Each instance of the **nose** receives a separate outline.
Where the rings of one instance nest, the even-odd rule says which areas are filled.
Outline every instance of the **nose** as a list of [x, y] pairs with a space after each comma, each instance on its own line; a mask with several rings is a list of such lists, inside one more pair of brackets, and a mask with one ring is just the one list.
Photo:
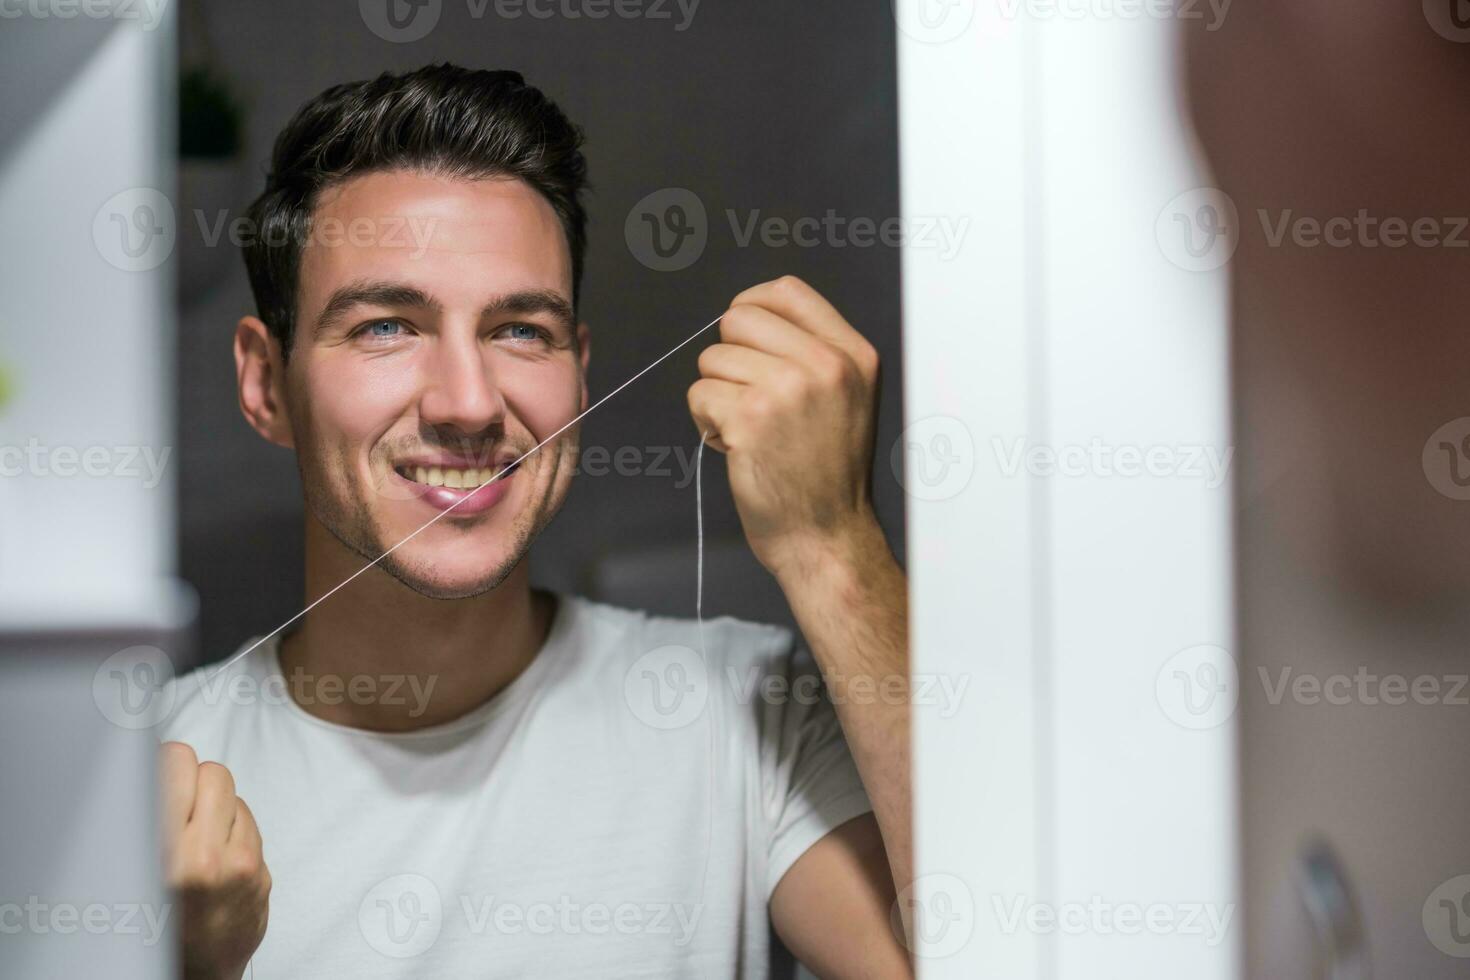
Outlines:
[[427, 366], [429, 377], [420, 400], [420, 414], [423, 421], [431, 425], [455, 428], [468, 435], [476, 435], [503, 423], [506, 407], [503, 395], [493, 376], [491, 361], [474, 337], [459, 339], [442, 335]]

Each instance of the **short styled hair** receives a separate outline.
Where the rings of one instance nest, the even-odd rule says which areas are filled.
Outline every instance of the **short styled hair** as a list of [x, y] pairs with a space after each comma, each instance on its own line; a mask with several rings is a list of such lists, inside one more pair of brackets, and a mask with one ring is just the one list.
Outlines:
[[578, 303], [586, 242], [586, 214], [580, 197], [587, 186], [582, 130], [569, 121], [557, 105], [515, 71], [472, 70], [446, 63], [331, 87], [300, 108], [276, 138], [264, 190], [249, 207], [246, 217], [255, 233], [244, 246], [244, 257], [259, 315], [288, 357], [293, 340], [300, 264], [312, 214], [322, 190], [355, 176], [401, 168], [461, 179], [513, 177], [524, 181], [548, 200], [562, 224], [571, 256], [574, 309]]

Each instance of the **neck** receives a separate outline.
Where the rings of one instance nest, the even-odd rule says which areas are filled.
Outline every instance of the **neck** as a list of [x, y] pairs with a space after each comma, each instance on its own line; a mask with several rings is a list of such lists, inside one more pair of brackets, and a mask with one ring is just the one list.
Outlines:
[[[307, 614], [301, 627], [281, 641], [281, 665], [289, 694], [304, 711], [327, 721], [373, 731], [408, 731], [448, 722], [478, 707], [507, 686], [534, 659], [549, 630], [555, 600], [530, 590], [527, 563], [522, 561], [500, 585], [484, 595], [458, 600], [430, 599], [415, 592], [375, 566]], [[362, 567], [366, 560], [347, 549], [310, 514], [306, 531], [306, 603], [320, 598]]]

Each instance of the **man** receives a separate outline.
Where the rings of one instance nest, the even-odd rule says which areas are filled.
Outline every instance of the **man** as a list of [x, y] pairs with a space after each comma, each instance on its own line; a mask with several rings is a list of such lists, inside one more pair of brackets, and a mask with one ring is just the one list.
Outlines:
[[[262, 437], [296, 451], [305, 501], [307, 601], [314, 604], [297, 625], [230, 662], [180, 679], [163, 758], [168, 874], [184, 900], [185, 963], [189, 976], [283, 978], [549, 976], [765, 976], [769, 959], [767, 916], [795, 954], [823, 977], [904, 976], [910, 965], [889, 913], [911, 875], [905, 582], [874, 518], [868, 497], [878, 365], [873, 349], [815, 290], [790, 277], [736, 295], [687, 398], [695, 424], [727, 458], [732, 489], [750, 546], [782, 586], [825, 682], [853, 694], [826, 701], [786, 632], [722, 618], [704, 627], [532, 591], [524, 556], [565, 498], [578, 448], [574, 418], [590, 405], [586, 377], [593, 333], [575, 317], [585, 243], [580, 135], [553, 104], [516, 74], [441, 66], [332, 88], [301, 109], [278, 138], [246, 258], [259, 315], [241, 319], [234, 338], [241, 412]], [[754, 672], [756, 697], [730, 684]], [[403, 228], [429, 229], [424, 246]]]

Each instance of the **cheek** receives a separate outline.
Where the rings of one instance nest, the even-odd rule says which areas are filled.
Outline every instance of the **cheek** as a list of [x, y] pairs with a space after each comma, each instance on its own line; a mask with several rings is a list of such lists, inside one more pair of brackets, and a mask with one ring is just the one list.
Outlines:
[[353, 366], [349, 371], [343, 364], [324, 364], [316, 366], [307, 373], [304, 402], [309, 408], [311, 436], [316, 445], [350, 450], [360, 446], [371, 447], [394, 421], [404, 414], [404, 408], [411, 400], [413, 385], [412, 373], [382, 363]]
[[501, 372], [501, 388], [508, 407], [539, 443], [572, 420], [581, 409], [581, 375], [575, 361], [518, 366]]

